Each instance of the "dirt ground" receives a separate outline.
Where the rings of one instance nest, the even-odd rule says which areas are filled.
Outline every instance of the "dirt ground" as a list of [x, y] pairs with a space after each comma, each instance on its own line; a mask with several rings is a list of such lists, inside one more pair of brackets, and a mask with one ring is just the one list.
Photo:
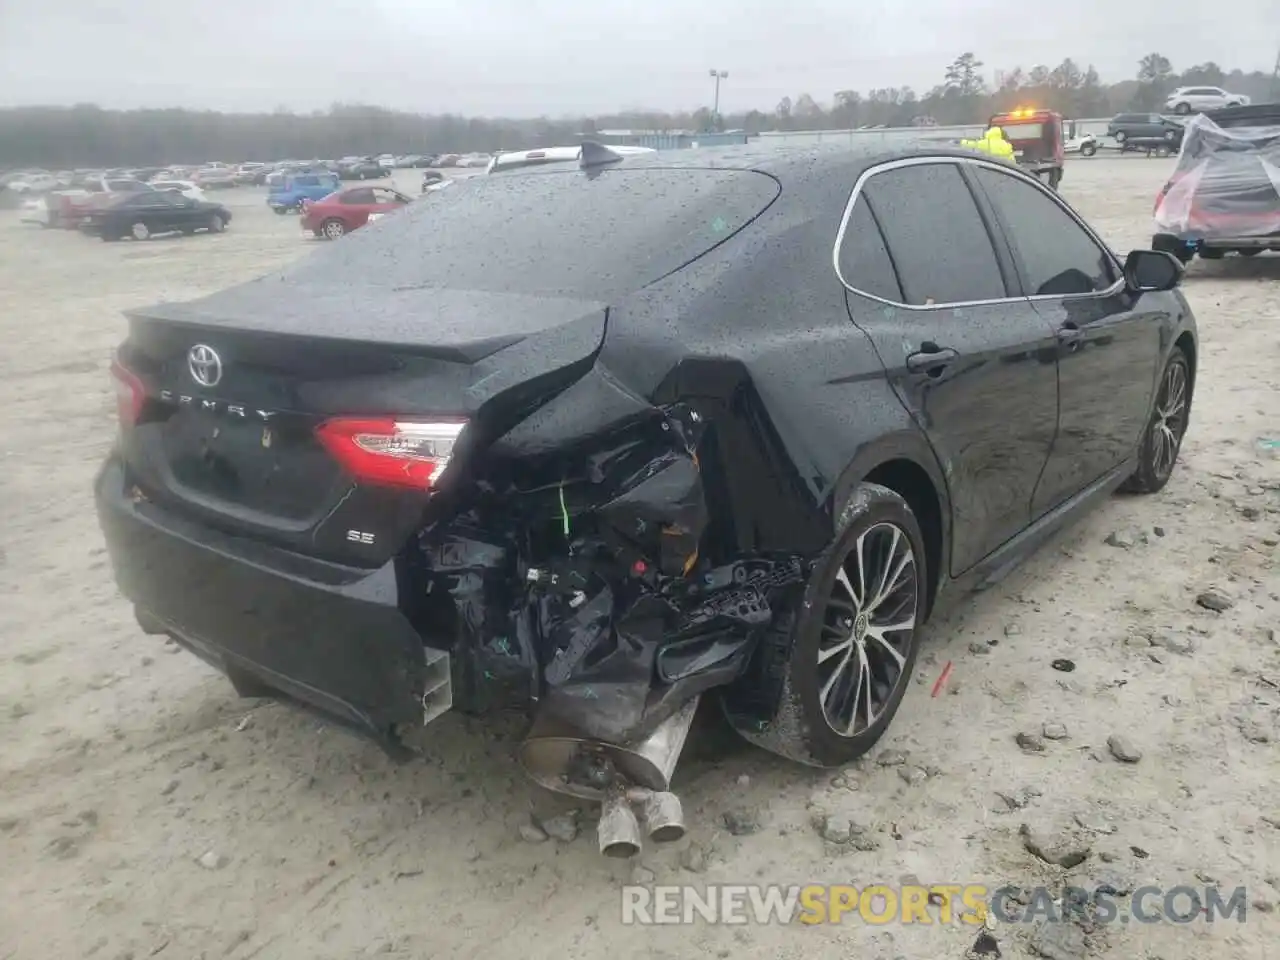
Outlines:
[[[1184, 284], [1202, 331], [1201, 373], [1182, 461], [1165, 492], [1150, 498], [1114, 498], [997, 587], [928, 631], [914, 684], [882, 749], [839, 777], [798, 768], [727, 738], [709, 740], [681, 768], [690, 835], [671, 849], [647, 848], [638, 865], [600, 859], [588, 824], [572, 842], [525, 840], [519, 828], [552, 809], [512, 764], [515, 737], [448, 716], [424, 731], [425, 761], [395, 767], [377, 749], [287, 707], [242, 700], [209, 667], [138, 630], [112, 582], [91, 505], [90, 480], [115, 431], [107, 357], [123, 334], [122, 308], [213, 291], [305, 255], [315, 242], [266, 209], [260, 189], [225, 194], [236, 215], [227, 234], [115, 245], [20, 224], [16, 212], [0, 213], [0, 776], [0, 958], [324, 960], [361, 956], [514, 958], [963, 958], [977, 931], [965, 925], [718, 926], [630, 927], [621, 924], [620, 886], [631, 881], [666, 883], [986, 883], [989, 887], [1062, 883], [1249, 888], [1247, 922], [1098, 926], [1083, 943], [1078, 925], [1001, 924], [993, 932], [1005, 956], [1153, 958], [1274, 958], [1280, 938], [1280, 755], [1280, 563], [1280, 257], [1193, 263]], [[1098, 158], [1070, 163], [1063, 192], [1120, 252], [1149, 241], [1152, 200], [1172, 161]], [[1070, 872], [1032, 855], [1019, 829], [1024, 823], [1048, 845], [1089, 856]], [[824, 813], [859, 823], [862, 843], [829, 843], [812, 825]], [[1121, 764], [1107, 748], [1113, 735], [1127, 737], [1142, 759]], [[1196, 604], [1206, 590], [1221, 590], [1230, 606], [1216, 613]], [[954, 671], [939, 697], [930, 691], [948, 660]], [[1050, 666], [1057, 657], [1075, 662], [1069, 674]]]

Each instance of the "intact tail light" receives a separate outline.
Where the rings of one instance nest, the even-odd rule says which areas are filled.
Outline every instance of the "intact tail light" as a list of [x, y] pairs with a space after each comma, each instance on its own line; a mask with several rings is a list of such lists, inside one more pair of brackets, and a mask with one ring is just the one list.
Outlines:
[[390, 418], [334, 418], [321, 423], [316, 430], [317, 439], [355, 479], [364, 483], [420, 490], [430, 490], [448, 465], [456, 442], [466, 425], [464, 420], [418, 421]]
[[142, 412], [146, 397], [145, 388], [140, 379], [117, 360], [113, 360], [110, 370], [116, 392], [118, 417], [121, 427], [131, 427], [136, 424]]

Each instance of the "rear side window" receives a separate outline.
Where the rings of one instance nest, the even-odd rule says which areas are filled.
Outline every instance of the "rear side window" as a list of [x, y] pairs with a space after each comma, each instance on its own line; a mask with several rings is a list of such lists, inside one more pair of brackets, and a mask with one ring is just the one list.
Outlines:
[[341, 203], [348, 205], [370, 205], [375, 203], [374, 193], [372, 189], [367, 188], [349, 191], [341, 196]]
[[640, 289], [675, 271], [733, 235], [764, 210], [779, 193], [774, 178], [754, 171], [726, 169], [612, 169], [595, 172], [531, 172], [518, 177], [470, 177], [435, 195], [430, 203], [410, 204], [376, 231], [360, 232], [287, 268], [283, 276], [302, 283], [333, 284], [359, 275], [361, 283], [387, 287], [445, 288], [608, 301]]
[[300, 186], [318, 186], [320, 182], [318, 178], [309, 176], [301, 176], [296, 178], [295, 183]]
[[1064, 296], [1088, 294], [1105, 290], [1114, 285], [1118, 277], [1110, 256], [1061, 206], [1038, 188], [1014, 176], [986, 168], [977, 168], [976, 175], [1006, 230], [1029, 296]]
[[903, 302], [912, 305], [960, 303], [1005, 298], [1007, 294], [993, 245], [976, 203], [956, 163], [933, 163], [895, 168], [871, 176], [861, 190], [881, 226], [902, 288]]
[[860, 197], [854, 207], [841, 242], [839, 257], [840, 271], [845, 283], [860, 292], [897, 303], [903, 303], [903, 296], [895, 270], [880, 229], [865, 198]]

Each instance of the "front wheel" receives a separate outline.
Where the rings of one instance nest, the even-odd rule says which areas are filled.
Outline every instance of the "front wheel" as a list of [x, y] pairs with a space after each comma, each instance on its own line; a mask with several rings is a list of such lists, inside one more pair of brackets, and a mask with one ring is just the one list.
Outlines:
[[1164, 140], [1169, 143], [1173, 143], [1177, 136], [1177, 134], [1175, 131], [1170, 130], [1165, 132], [1164, 136]]
[[225, 228], [225, 222], [221, 215], [217, 214], [213, 214], [208, 221], [207, 228], [210, 233], [221, 233]]
[[755, 731], [741, 731], [747, 739], [768, 750], [812, 766], [839, 768], [871, 750], [887, 729], [905, 694], [916, 656], [918, 632], [925, 616], [927, 575], [925, 547], [918, 523], [907, 502], [898, 493], [877, 484], [860, 484], [839, 516], [838, 535], [814, 563], [803, 598], [790, 621], [790, 647], [776, 720]]
[[1085, 157], [1091, 157], [1095, 155], [1097, 151], [1097, 147], [1095, 143], [1090, 142], [1082, 145], [1081, 150], [1081, 155]]
[[130, 233], [135, 240], [144, 241], [150, 237], [151, 232], [148, 226], [142, 222], [137, 222], [132, 225], [130, 229]]
[[1124, 144], [1127, 139], [1127, 133], [1124, 131], [1119, 131], [1115, 133], [1114, 138], [1118, 143]]
[[1175, 106], [1175, 113], [1184, 116], [1190, 114], [1191, 108], [1188, 103], [1180, 103]]
[[345, 235], [346, 230], [345, 225], [341, 220], [335, 219], [326, 220], [321, 229], [325, 237], [330, 240], [336, 240]]
[[1149, 494], [1157, 492], [1165, 486], [1172, 474], [1189, 420], [1191, 397], [1190, 366], [1186, 355], [1181, 348], [1175, 348], [1167, 363], [1159, 384], [1148, 425], [1138, 451], [1138, 465], [1134, 473], [1120, 488], [1125, 492]]

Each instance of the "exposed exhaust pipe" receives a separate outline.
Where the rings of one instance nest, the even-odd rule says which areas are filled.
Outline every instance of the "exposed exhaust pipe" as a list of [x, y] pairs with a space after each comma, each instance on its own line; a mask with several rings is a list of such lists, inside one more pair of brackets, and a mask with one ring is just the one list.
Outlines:
[[685, 829], [682, 805], [677, 795], [671, 792], [648, 792], [641, 804], [642, 813], [651, 840], [657, 843], [665, 843], [678, 840], [684, 836]]
[[583, 738], [561, 723], [540, 714], [520, 750], [520, 762], [532, 780], [554, 792], [602, 803], [599, 831], [600, 851], [607, 856], [626, 857], [639, 853], [641, 833], [635, 807], [643, 818], [650, 837], [654, 842], [670, 842], [684, 836], [685, 828], [681, 802], [669, 787], [700, 700], [695, 696], [655, 729], [651, 735], [638, 743], [622, 746]]
[[624, 792], [618, 792], [609, 795], [603, 803], [598, 829], [598, 840], [599, 850], [602, 855], [613, 858], [629, 858], [639, 854], [641, 847], [641, 830], [635, 813]]

